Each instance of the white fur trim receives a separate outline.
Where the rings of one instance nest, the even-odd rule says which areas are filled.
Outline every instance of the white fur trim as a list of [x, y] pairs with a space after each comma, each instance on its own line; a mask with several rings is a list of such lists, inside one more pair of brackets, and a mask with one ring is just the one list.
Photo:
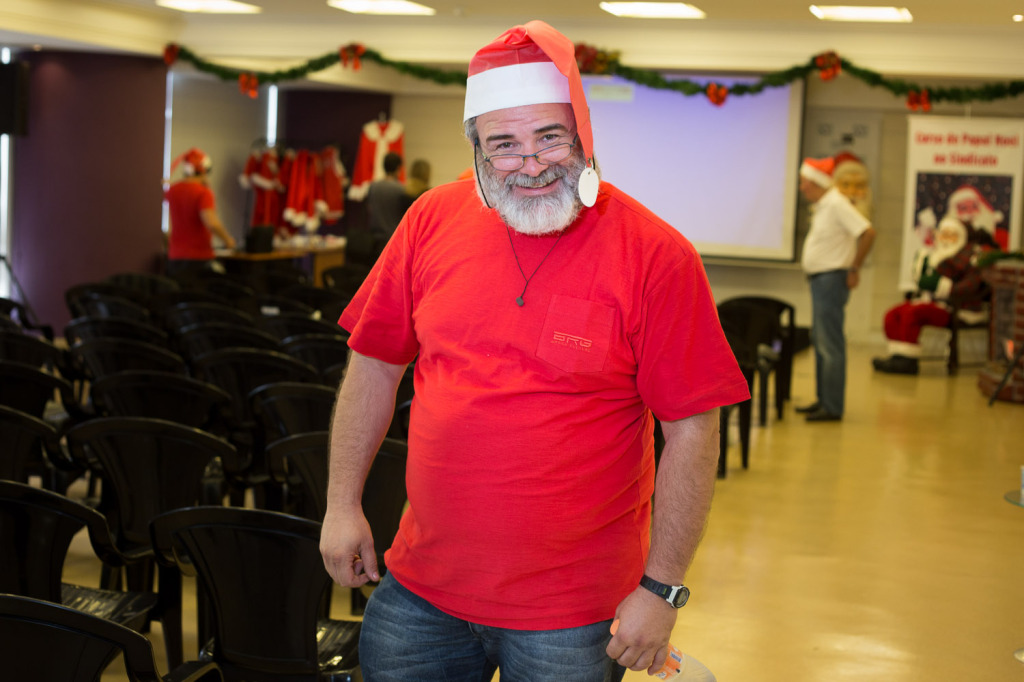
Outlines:
[[254, 175], [251, 180], [252, 184], [262, 189], [267, 190], [276, 189], [277, 182], [272, 178], [268, 178], [261, 175]]
[[919, 358], [922, 354], [922, 350], [920, 344], [913, 344], [908, 342], [898, 341], [889, 341], [888, 348], [890, 355], [901, 355], [906, 357]]
[[940, 278], [935, 291], [935, 298], [944, 300], [948, 299], [952, 289], [953, 281], [949, 278], [944, 276]]
[[249, 176], [243, 174], [239, 176], [238, 180], [241, 187], [246, 190], [251, 189], [251, 184]]
[[554, 62], [537, 62], [493, 68], [468, 77], [464, 114], [464, 121], [482, 114], [502, 109], [535, 104], [554, 103], [571, 103], [568, 78], [560, 72]]
[[831, 176], [807, 164], [802, 164], [800, 170], [800, 175], [805, 178], [826, 189], [831, 187], [833, 183]]

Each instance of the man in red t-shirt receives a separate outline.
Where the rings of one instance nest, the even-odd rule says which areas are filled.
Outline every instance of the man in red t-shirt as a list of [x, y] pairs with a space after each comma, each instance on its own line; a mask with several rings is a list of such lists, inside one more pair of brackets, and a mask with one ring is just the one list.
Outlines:
[[[380, 579], [373, 539], [361, 507], [363, 482], [392, 417], [397, 387], [407, 365], [415, 359], [407, 470], [408, 509], [386, 557], [387, 573], [365, 607], [359, 657], [366, 680], [485, 680], [498, 668], [503, 680], [620, 680], [626, 668], [655, 671], [666, 660], [669, 635], [689, 591], [682, 585], [709, 513], [719, 453], [718, 408], [748, 399], [747, 387], [722, 332], [700, 257], [683, 235], [597, 175], [592, 132], [571, 42], [546, 24], [535, 21], [512, 29], [476, 54], [470, 65], [465, 114], [466, 134], [474, 149], [475, 177], [433, 188], [414, 203], [339, 322], [350, 332], [351, 359], [339, 395], [332, 428], [328, 506], [320, 542], [326, 568], [340, 585], [355, 587]], [[655, 481], [653, 426], [660, 419], [666, 442]]]
[[216, 211], [213, 192], [208, 185], [208, 178], [211, 168], [210, 158], [198, 148], [192, 148], [176, 159], [171, 170], [181, 163], [185, 177], [165, 190], [165, 198], [169, 204], [170, 232], [168, 238], [168, 274], [173, 275], [184, 271], [209, 269], [215, 256], [210, 235], [216, 235], [230, 250], [236, 246], [235, 240], [224, 227]]

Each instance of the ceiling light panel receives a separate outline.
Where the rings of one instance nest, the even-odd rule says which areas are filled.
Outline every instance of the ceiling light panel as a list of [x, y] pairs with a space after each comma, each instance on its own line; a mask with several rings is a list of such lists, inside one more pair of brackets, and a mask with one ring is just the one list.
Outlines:
[[885, 6], [825, 6], [811, 5], [809, 9], [818, 19], [829, 21], [868, 22], [908, 23], [913, 21], [913, 17], [907, 8], [901, 8]]
[[690, 4], [675, 2], [601, 2], [599, 8], [616, 16], [634, 18], [689, 19], [705, 19], [705, 12]]
[[250, 14], [262, 12], [262, 8], [254, 5], [234, 0], [155, 0], [158, 6], [185, 12], [220, 14]]
[[331, 7], [352, 13], [363, 14], [416, 16], [428, 16], [436, 14], [436, 9], [418, 3], [405, 0], [327, 0], [327, 4]]

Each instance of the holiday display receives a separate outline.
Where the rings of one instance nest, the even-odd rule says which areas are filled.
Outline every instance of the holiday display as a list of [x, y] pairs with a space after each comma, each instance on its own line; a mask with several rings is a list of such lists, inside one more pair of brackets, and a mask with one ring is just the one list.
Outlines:
[[[726, 86], [714, 82], [702, 83], [684, 78], [667, 79], [660, 71], [634, 68], [621, 63], [618, 51], [606, 51], [578, 42], [575, 47], [575, 55], [580, 74], [614, 75], [651, 88], [673, 90], [685, 96], [703, 95], [716, 106], [724, 105], [726, 98], [758, 94], [766, 88], [782, 87], [816, 72], [823, 81], [830, 81], [843, 72], [873, 87], [880, 87], [897, 96], [905, 98], [907, 107], [912, 110], [930, 111], [933, 104], [944, 102], [956, 103], [989, 102], [1018, 96], [1024, 92], [1024, 80], [988, 83], [977, 87], [942, 87], [932, 88], [899, 79], [889, 78], [869, 69], [859, 66], [831, 51], [812, 56], [806, 63], [763, 75], [756, 82]], [[408, 62], [389, 60], [378, 52], [357, 43], [353, 43], [289, 69], [269, 72], [236, 69], [217, 65], [201, 58], [186, 47], [175, 44], [166, 45], [163, 59], [168, 66], [180, 61], [189, 63], [199, 70], [225, 80], [237, 80], [241, 93], [256, 97], [260, 85], [301, 79], [312, 73], [340, 64], [344, 68], [360, 69], [363, 61], [372, 62], [410, 76], [444, 85], [465, 85], [467, 76], [464, 71], [438, 69]]]

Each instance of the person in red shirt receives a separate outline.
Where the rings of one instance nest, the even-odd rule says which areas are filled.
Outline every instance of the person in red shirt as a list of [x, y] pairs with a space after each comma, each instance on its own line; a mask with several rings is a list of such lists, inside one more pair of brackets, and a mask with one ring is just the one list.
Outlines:
[[214, 195], [208, 184], [208, 178], [212, 165], [208, 156], [197, 148], [192, 148], [176, 159], [172, 166], [173, 171], [179, 164], [183, 167], [184, 178], [166, 189], [164, 195], [169, 204], [170, 229], [168, 240], [168, 274], [173, 275], [188, 271], [198, 271], [217, 267], [211, 236], [216, 235], [229, 250], [235, 247], [236, 241], [226, 230], [216, 211]]
[[[350, 356], [332, 424], [328, 505], [320, 541], [325, 567], [339, 585], [354, 587], [380, 580], [364, 610], [359, 659], [366, 680], [487, 680], [496, 669], [507, 680], [596, 682], [621, 679], [626, 669], [657, 671], [665, 660], [670, 633], [688, 593], [683, 583], [709, 513], [719, 454], [719, 407], [749, 399], [747, 386], [722, 331], [700, 256], [684, 236], [620, 190], [598, 179], [590, 124], [571, 41], [537, 20], [507, 32], [472, 58], [464, 121], [477, 168], [473, 177], [430, 189], [410, 209], [338, 323], [350, 332]], [[364, 480], [392, 418], [398, 382], [414, 359], [414, 392], [408, 436], [407, 486], [409, 505], [382, 567], [377, 565], [373, 537], [360, 504]], [[654, 418], [661, 421], [665, 444], [655, 477]]]

